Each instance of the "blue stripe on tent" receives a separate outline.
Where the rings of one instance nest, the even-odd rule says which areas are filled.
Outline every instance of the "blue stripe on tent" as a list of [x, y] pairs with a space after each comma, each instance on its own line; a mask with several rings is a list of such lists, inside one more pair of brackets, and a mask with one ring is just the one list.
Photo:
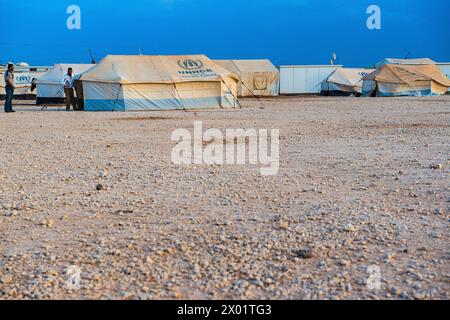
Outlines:
[[379, 92], [379, 96], [382, 97], [388, 97], [407, 96], [434, 96], [438, 95], [430, 90], [426, 89], [428, 90], [424, 90], [418, 91], [420, 90], [410, 91], [406, 91], [393, 93], [385, 92]]
[[124, 111], [125, 109], [125, 102], [123, 99], [117, 100], [113, 99], [115, 100], [85, 100], [84, 103], [84, 107], [85, 111]]
[[157, 100], [140, 99], [100, 100], [84, 100], [84, 107], [85, 111], [138, 111], [161, 110], [178, 110], [189, 109], [193, 110], [198, 109], [211, 109], [218, 108], [221, 104], [221, 97], [219, 96], [212, 97], [194, 98], [181, 99], [181, 104], [179, 99], [155, 99]]
[[[430, 90], [426, 89], [428, 90], [424, 90], [418, 91], [419, 90], [411, 91], [405, 91], [392, 93], [390, 92], [382, 92], [378, 91], [377, 94], [378, 97], [392, 97], [411, 96], [409, 97], [416, 96], [421, 96], [425, 97], [430, 96], [439, 96], [440, 94], [435, 93]], [[362, 93], [364, 97], [368, 97], [372, 92], [368, 91], [366, 91]]]

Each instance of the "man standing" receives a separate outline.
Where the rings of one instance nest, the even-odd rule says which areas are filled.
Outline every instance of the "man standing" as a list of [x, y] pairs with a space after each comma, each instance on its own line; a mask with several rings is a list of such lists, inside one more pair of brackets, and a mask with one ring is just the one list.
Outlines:
[[5, 86], [6, 96], [4, 109], [6, 113], [11, 113], [15, 112], [12, 107], [12, 103], [15, 86], [15, 77], [13, 72], [14, 70], [14, 65], [12, 64], [8, 64], [8, 69], [4, 74]]
[[74, 82], [75, 80], [73, 74], [73, 70], [72, 68], [68, 68], [67, 74], [64, 76], [63, 80], [64, 90], [66, 98], [66, 111], [70, 111], [70, 107], [72, 104], [74, 111], [77, 110], [77, 106], [76, 101], [74, 95]]

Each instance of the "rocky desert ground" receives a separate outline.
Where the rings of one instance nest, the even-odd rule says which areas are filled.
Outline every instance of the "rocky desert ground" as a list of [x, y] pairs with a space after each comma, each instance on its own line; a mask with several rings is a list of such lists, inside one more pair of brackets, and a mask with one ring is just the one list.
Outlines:
[[[20, 102], [15, 114], [0, 113], [0, 299], [450, 299], [449, 191], [450, 96], [434, 98], [349, 98], [291, 97], [243, 101], [241, 110], [110, 113], [66, 112], [52, 106], [45, 110]], [[280, 129], [280, 170], [277, 176], [261, 176], [257, 167], [250, 165], [209, 166], [205, 165], [179, 166], [171, 163], [171, 133], [178, 128], [192, 129], [196, 120], [203, 121], [204, 128], [247, 128]]]

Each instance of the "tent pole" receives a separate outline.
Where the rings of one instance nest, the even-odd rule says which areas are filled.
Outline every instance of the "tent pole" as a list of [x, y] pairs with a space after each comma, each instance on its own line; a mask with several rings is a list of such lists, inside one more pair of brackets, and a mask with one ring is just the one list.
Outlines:
[[259, 97], [256, 96], [253, 92], [253, 91], [248, 88], [244, 83], [243, 81], [242, 83], [244, 86], [260, 104], [265, 110], [266, 106], [262, 102]]
[[186, 111], [187, 110], [184, 105], [182, 101], [181, 96], [180, 96], [178, 91], [176, 87], [176, 83], [174, 81], [173, 85], [175, 94], [176, 94], [178, 98], [183, 109], [183, 111]]
[[243, 108], [242, 107], [237, 97], [233, 95], [232, 91], [227, 85], [223, 79], [222, 80], [222, 81], [225, 86], [231, 93], [236, 102], [238, 103], [239, 107], [239, 108]]

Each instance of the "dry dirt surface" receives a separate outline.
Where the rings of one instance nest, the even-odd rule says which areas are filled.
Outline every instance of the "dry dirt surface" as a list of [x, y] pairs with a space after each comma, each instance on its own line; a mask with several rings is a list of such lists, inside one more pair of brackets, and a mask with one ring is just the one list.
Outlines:
[[[299, 97], [242, 101], [243, 109], [230, 111], [97, 113], [59, 111], [53, 107], [45, 110], [29, 105], [16, 106], [16, 114], [0, 114], [0, 299], [382, 299], [450, 299], [449, 228], [449, 172], [450, 100], [449, 96], [436, 98], [399, 98], [387, 99]], [[205, 129], [248, 128], [280, 130], [280, 170], [277, 176], [261, 176], [257, 166], [248, 165], [232, 166], [179, 166], [171, 163], [171, 134], [177, 127], [192, 130], [195, 120], [201, 120]]]

